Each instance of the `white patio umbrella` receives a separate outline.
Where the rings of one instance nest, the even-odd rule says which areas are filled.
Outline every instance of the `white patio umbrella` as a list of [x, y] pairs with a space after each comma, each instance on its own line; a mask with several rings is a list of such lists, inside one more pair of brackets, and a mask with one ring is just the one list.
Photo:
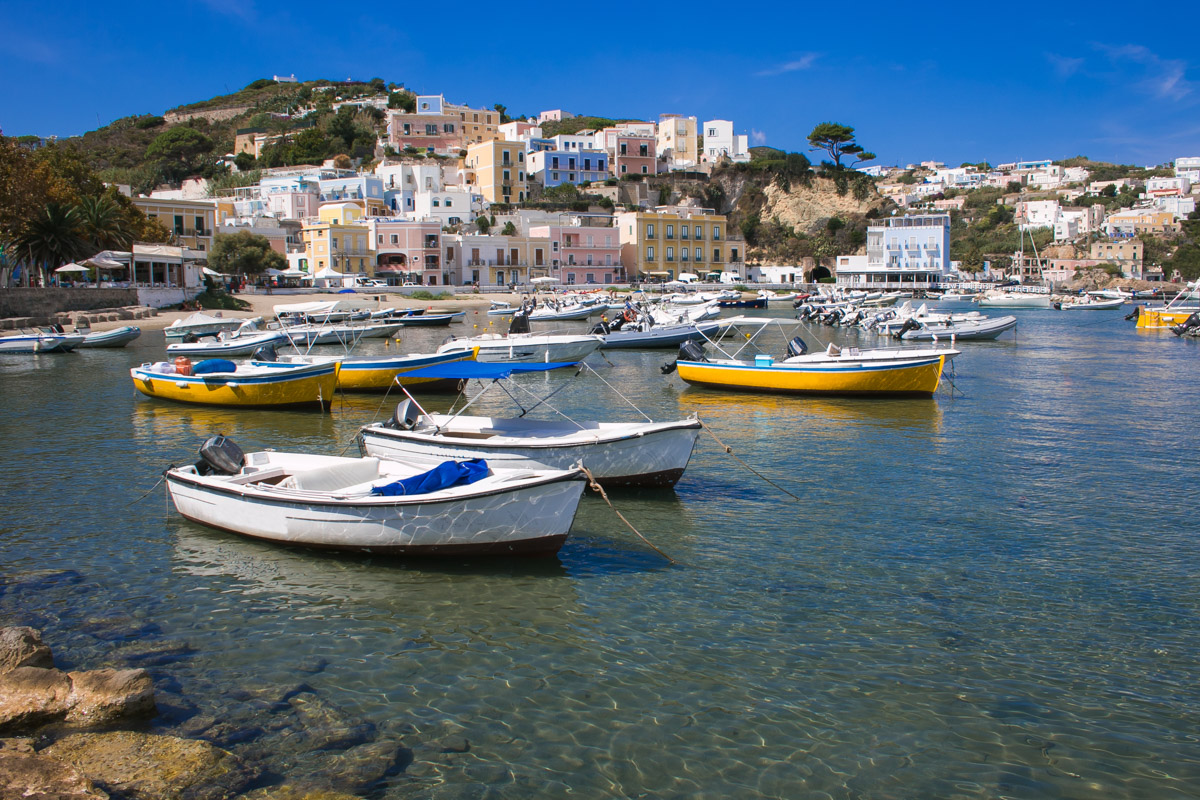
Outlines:
[[76, 263], [68, 263], [54, 270], [55, 273], [86, 273], [91, 271], [86, 267]]
[[553, 277], [547, 276], [540, 277], [532, 278], [531, 282], [535, 284], [542, 284], [558, 282], [559, 279]]
[[207, 267], [203, 267], [201, 272], [205, 275], [215, 277], [224, 277], [223, 274], [211, 269]]

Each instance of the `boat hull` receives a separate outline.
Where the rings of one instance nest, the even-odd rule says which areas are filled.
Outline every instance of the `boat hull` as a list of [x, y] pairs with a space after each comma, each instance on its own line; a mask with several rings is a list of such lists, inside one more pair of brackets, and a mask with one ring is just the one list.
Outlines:
[[124, 347], [130, 342], [140, 337], [141, 331], [139, 327], [133, 326], [124, 326], [112, 330], [87, 334], [79, 347], [84, 348], [115, 348]]
[[601, 335], [602, 340], [601, 349], [626, 349], [671, 347], [676, 346], [685, 341], [704, 339], [706, 335], [716, 332], [721, 326], [717, 323], [708, 324], [702, 323], [698, 325], [666, 326], [655, 326], [646, 331], [629, 331], [621, 330]]
[[1199, 310], [1195, 307], [1174, 309], [1154, 308], [1148, 308], [1142, 307], [1138, 313], [1136, 327], [1140, 329], [1168, 329], [1175, 325], [1181, 324]]
[[68, 352], [78, 346], [64, 336], [48, 334], [23, 334], [0, 337], [0, 354], [30, 354]]
[[976, 323], [968, 322], [952, 323], [947, 326], [932, 326], [926, 328], [907, 331], [899, 337], [906, 341], [944, 341], [952, 338], [957, 341], [972, 340], [994, 340], [1006, 331], [1016, 327], [1018, 318], [1012, 316], [1005, 316]]
[[513, 490], [495, 491], [445, 499], [428, 496], [359, 498], [354, 500], [269, 498], [234, 487], [212, 487], [198, 477], [177, 471], [167, 475], [168, 490], [178, 512], [187, 519], [214, 528], [280, 544], [318, 548], [410, 556], [503, 555], [552, 554], [558, 550], [568, 534], [585, 483], [574, 476], [556, 477]]
[[[342, 391], [373, 392], [384, 391], [392, 387], [397, 380], [404, 387], [419, 387], [425, 391], [456, 391], [460, 382], [453, 379], [406, 377], [404, 373], [430, 366], [473, 359], [472, 351], [461, 351], [451, 353], [423, 355], [346, 357], [341, 359], [337, 385]], [[285, 363], [327, 363], [339, 360], [334, 358], [299, 356], [281, 357]]]
[[239, 376], [236, 372], [212, 375], [188, 376], [157, 373], [145, 368], [132, 368], [131, 374], [135, 388], [145, 396], [185, 403], [241, 407], [330, 407], [336, 389], [340, 363], [333, 362], [326, 364], [289, 368], [272, 375]]
[[875, 364], [856, 362], [827, 365], [788, 365], [784, 363], [762, 366], [747, 362], [715, 362], [677, 361], [677, 368], [680, 378], [692, 385], [736, 391], [793, 394], [893, 396], [930, 396], [937, 390], [946, 358], [941, 355], [895, 363]]
[[[677, 422], [627, 426], [598, 427], [586, 430], [591, 441], [555, 441], [549, 437], [537, 443], [515, 444], [510, 437], [497, 437], [494, 441], [470, 439], [449, 435], [444, 436], [421, 430], [408, 431], [369, 425], [360, 432], [360, 445], [364, 455], [433, 466], [447, 460], [484, 459], [492, 466], [513, 469], [567, 469], [580, 462], [606, 487], [672, 487], [682, 478], [701, 428], [697, 419]], [[439, 422], [450, 418], [434, 415]]]
[[249, 355], [259, 348], [274, 346], [286, 342], [287, 338], [283, 332], [272, 332], [247, 334], [226, 340], [205, 342], [204, 341], [188, 343], [181, 342], [168, 345], [165, 350], [169, 356], [225, 357], [239, 355]]
[[977, 302], [978, 307], [1011, 308], [1038, 308], [1049, 309], [1051, 305], [1050, 295], [1032, 294], [1021, 294], [1015, 293], [1009, 296], [997, 297], [980, 297]]

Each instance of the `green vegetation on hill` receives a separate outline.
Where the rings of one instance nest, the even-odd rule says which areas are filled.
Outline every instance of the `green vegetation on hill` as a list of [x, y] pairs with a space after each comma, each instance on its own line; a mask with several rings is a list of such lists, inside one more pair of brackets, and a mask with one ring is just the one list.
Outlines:
[[1065, 168], [1074, 167], [1083, 167], [1089, 171], [1089, 181], [1109, 181], [1124, 178], [1131, 178], [1144, 180], [1151, 177], [1160, 177], [1173, 175], [1173, 170], [1166, 168], [1148, 168], [1094, 161], [1082, 155], [1053, 162], [1054, 164]]

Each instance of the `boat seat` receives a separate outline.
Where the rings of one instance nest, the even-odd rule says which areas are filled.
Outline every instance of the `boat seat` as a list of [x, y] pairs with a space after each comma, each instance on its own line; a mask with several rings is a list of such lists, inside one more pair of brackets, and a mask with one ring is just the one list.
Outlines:
[[376, 458], [363, 458], [316, 468], [295, 473], [278, 485], [282, 488], [322, 492], [331, 492], [378, 479], [380, 461]]

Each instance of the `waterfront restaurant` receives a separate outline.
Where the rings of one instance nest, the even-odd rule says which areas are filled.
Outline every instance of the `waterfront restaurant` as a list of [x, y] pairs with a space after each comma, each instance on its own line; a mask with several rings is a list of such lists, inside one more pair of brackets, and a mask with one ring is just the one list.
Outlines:
[[867, 256], [838, 256], [836, 285], [850, 289], [887, 290], [912, 290], [929, 289], [951, 279], [952, 267], [949, 257], [950, 235], [950, 214], [922, 214], [890, 217], [883, 224], [867, 227]]

